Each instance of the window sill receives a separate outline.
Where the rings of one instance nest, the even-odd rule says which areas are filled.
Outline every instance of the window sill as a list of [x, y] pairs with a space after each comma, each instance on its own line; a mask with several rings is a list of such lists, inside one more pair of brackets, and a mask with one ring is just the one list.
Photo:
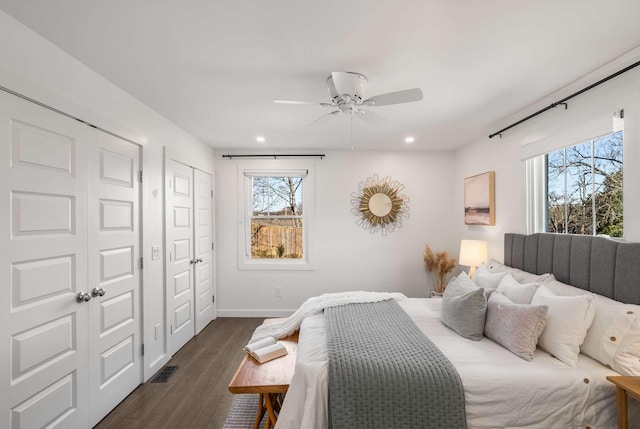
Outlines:
[[315, 270], [315, 265], [304, 260], [298, 261], [263, 260], [250, 260], [246, 259], [239, 262], [238, 270], [257, 271], [311, 271]]

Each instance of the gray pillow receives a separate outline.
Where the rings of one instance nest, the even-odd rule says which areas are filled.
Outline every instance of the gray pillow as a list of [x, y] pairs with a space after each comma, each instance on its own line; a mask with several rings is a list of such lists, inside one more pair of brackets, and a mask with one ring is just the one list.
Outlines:
[[476, 341], [482, 339], [484, 330], [486, 309], [486, 301], [483, 288], [479, 288], [473, 285], [470, 286], [457, 279], [450, 283], [444, 292], [441, 307], [441, 322], [461, 336]]
[[501, 345], [516, 355], [528, 361], [532, 360], [539, 337], [546, 326], [548, 306], [544, 305], [536, 305], [516, 304], [500, 293], [492, 294], [488, 302], [484, 335]]

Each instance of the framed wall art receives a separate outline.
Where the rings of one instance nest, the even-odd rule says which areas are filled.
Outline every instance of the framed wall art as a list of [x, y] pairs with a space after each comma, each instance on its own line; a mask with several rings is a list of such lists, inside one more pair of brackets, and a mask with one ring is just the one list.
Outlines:
[[388, 176], [380, 180], [377, 173], [358, 184], [358, 191], [351, 194], [352, 198], [352, 213], [359, 218], [355, 224], [372, 233], [380, 232], [383, 236], [401, 227], [403, 218], [409, 218], [409, 197], [401, 193], [404, 188], [398, 181], [394, 181]]
[[480, 225], [495, 226], [495, 197], [494, 193], [495, 183], [495, 171], [491, 171], [469, 177], [464, 179], [464, 195], [465, 225]]

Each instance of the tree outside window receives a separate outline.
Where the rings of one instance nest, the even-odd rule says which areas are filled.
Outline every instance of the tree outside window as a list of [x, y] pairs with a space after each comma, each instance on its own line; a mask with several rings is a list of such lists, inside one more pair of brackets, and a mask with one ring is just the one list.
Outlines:
[[623, 237], [623, 135], [621, 130], [610, 134], [547, 154], [546, 158], [547, 180], [547, 232], [591, 235], [603, 234], [615, 237]]
[[252, 180], [251, 245], [251, 259], [283, 258], [296, 259], [303, 259], [303, 189], [304, 177], [288, 177], [254, 176]]

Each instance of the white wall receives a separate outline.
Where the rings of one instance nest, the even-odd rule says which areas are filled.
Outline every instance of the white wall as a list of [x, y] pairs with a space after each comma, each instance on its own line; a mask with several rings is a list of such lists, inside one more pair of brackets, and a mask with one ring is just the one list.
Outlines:
[[143, 146], [143, 168], [144, 174], [142, 203], [143, 221], [143, 255], [145, 262], [143, 273], [143, 303], [145, 358], [145, 380], [168, 361], [165, 329], [157, 342], [154, 337], [154, 325], [165, 326], [165, 304], [163, 259], [151, 261], [151, 245], [163, 246], [163, 171], [163, 146], [183, 154], [183, 161], [206, 171], [213, 172], [213, 150], [106, 80], [5, 13], [0, 11], [0, 85], [25, 95], [127, 138], [137, 142]]
[[[324, 292], [357, 289], [401, 291], [410, 296], [426, 296], [433, 282], [424, 269], [421, 255], [426, 242], [436, 250], [447, 250], [456, 257], [460, 238], [488, 239], [490, 256], [501, 260], [503, 232], [525, 230], [523, 180], [520, 145], [541, 130], [550, 130], [562, 121], [563, 111], [556, 109], [500, 139], [489, 140], [484, 137], [455, 153], [358, 152], [342, 151], [328, 152], [325, 160], [316, 160], [316, 271], [287, 272], [239, 271], [237, 267], [237, 191], [236, 162], [217, 157], [214, 163], [211, 149], [4, 13], [0, 12], [0, 84], [140, 143], [143, 147], [143, 164], [145, 175], [143, 186], [143, 255], [146, 262], [143, 274], [145, 373], [147, 378], [167, 361], [165, 331], [159, 341], [154, 340], [154, 325], [165, 326], [163, 259], [151, 261], [151, 246], [163, 244], [163, 146], [182, 154], [184, 162], [206, 171], [215, 170], [217, 247], [217, 301], [220, 315], [268, 315], [287, 314], [308, 297]], [[582, 105], [611, 109], [624, 107], [627, 114], [625, 121], [625, 230], [627, 239], [640, 241], [640, 72], [636, 70], [597, 90], [583, 95], [569, 106], [569, 114]], [[355, 218], [351, 213], [350, 196], [360, 181], [375, 173], [391, 176], [406, 185], [405, 193], [411, 197], [410, 217], [402, 228], [388, 236], [372, 235], [355, 225]], [[491, 170], [496, 171], [496, 227], [464, 226], [462, 184], [464, 177]], [[597, 80], [603, 72], [599, 70], [564, 90], [564, 94]], [[547, 104], [544, 99], [537, 106], [513, 116], [514, 121]], [[283, 297], [275, 298], [275, 286], [283, 287]], [[614, 64], [609, 72], [622, 68]]]
[[[640, 241], [640, 66], [570, 101], [567, 111], [562, 107], [545, 112], [534, 119], [505, 132], [502, 138], [482, 138], [473, 144], [464, 147], [456, 152], [454, 183], [461, 184], [465, 177], [495, 169], [496, 226], [490, 227], [464, 226], [463, 215], [454, 210], [456, 216], [454, 234], [456, 239], [476, 239], [487, 240], [489, 245], [489, 258], [503, 260], [503, 237], [506, 232], [526, 233], [525, 205], [524, 164], [521, 160], [523, 144], [530, 145], [551, 137], [599, 115], [610, 114], [621, 108], [625, 109], [624, 128], [624, 238], [629, 241]], [[530, 108], [515, 114], [490, 131], [496, 131], [588, 85], [593, 83], [633, 62], [640, 60], [640, 49], [628, 54], [547, 97]], [[453, 207], [462, 207], [464, 199], [462, 186], [456, 186]], [[566, 146], [576, 144], [580, 141], [567, 141]]]
[[[490, 258], [502, 260], [504, 233], [508, 232], [525, 233], [525, 225], [524, 169], [521, 164], [520, 157], [520, 146], [503, 140], [498, 139], [487, 142], [482, 141], [468, 146], [456, 153], [455, 158], [455, 173], [452, 177], [452, 182], [456, 184], [454, 188], [454, 199], [452, 208], [454, 225], [453, 233], [457, 243], [462, 239], [487, 240], [488, 244], [488, 253]], [[464, 189], [463, 185], [465, 177], [469, 177], [488, 171], [495, 171], [495, 226], [464, 225]]]
[[[364, 289], [376, 291], [400, 291], [409, 296], [424, 297], [430, 292], [433, 279], [425, 271], [422, 257], [425, 244], [429, 244], [433, 249], [457, 253], [456, 244], [452, 238], [453, 224], [451, 213], [454, 186], [451, 180], [454, 165], [452, 152], [411, 153], [401, 152], [329, 151], [324, 159], [315, 159], [316, 208], [314, 253], [316, 269], [311, 271], [242, 271], [237, 268], [237, 248], [238, 202], [237, 165], [241, 161], [220, 158], [224, 152], [217, 153], [215, 170], [216, 180], [216, 203], [218, 312], [219, 316], [267, 316], [288, 315], [307, 298], [321, 293]], [[402, 227], [386, 236], [371, 234], [355, 224], [356, 218], [351, 212], [351, 193], [357, 191], [359, 182], [376, 173], [381, 177], [390, 176], [406, 186], [403, 191], [410, 199], [410, 218], [404, 221]], [[275, 297], [275, 286], [282, 287], [282, 298]]]

